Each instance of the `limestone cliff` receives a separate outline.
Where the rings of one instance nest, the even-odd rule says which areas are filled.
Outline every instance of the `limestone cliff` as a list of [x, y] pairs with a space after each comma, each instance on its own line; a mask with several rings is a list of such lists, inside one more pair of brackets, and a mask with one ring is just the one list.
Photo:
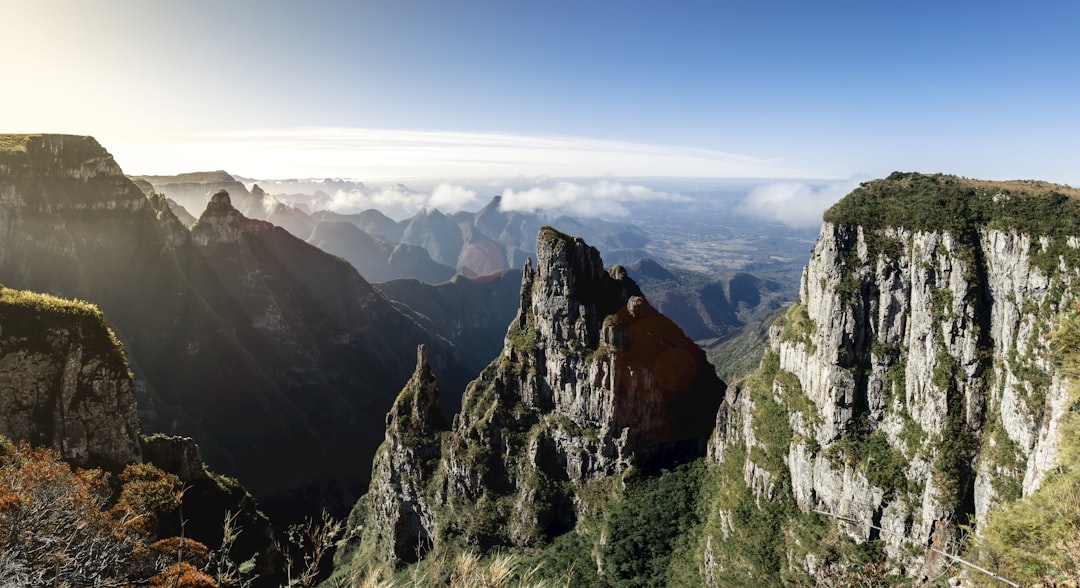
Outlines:
[[[884, 558], [914, 578], [926, 577], [944, 567], [940, 550], [955, 552], [961, 547], [961, 525], [978, 525], [992, 509], [1034, 491], [1057, 463], [1059, 424], [1068, 407], [1067, 379], [1051, 362], [1051, 334], [1077, 300], [1080, 212], [1075, 189], [1032, 182], [992, 183], [942, 176], [898, 174], [862, 186], [830, 210], [803, 275], [800, 299], [771, 331], [772, 343], [760, 369], [720, 410], [710, 456], [717, 468], [741, 477], [759, 509], [786, 517], [775, 572], [791, 582], [805, 574], [820, 577], [845, 562], [839, 545], [849, 540], [879, 544]], [[737, 509], [720, 500], [703, 555], [706, 576], [717, 584], [745, 562], [731, 546], [739, 537]], [[773, 505], [791, 498], [798, 510], [782, 511]], [[842, 534], [824, 549], [831, 528]]]
[[140, 428], [136, 413], [132, 381], [125, 359], [118, 343], [97, 309], [92, 305], [0, 287], [0, 435], [57, 450], [65, 460], [82, 467], [101, 467], [117, 471], [127, 464], [141, 461], [139, 438]]
[[507, 333], [503, 351], [464, 392], [462, 412], [454, 416], [450, 430], [442, 433], [435, 414], [414, 407], [431, 404], [415, 375], [389, 416], [387, 438], [379, 454], [371, 490], [353, 513], [353, 528], [365, 526], [348, 556], [356, 566], [373, 557], [390, 562], [413, 561], [433, 546], [462, 543], [486, 549], [498, 546], [536, 547], [574, 529], [580, 516], [595, 515], [607, 494], [596, 487], [619, 488], [626, 475], [648, 476], [704, 454], [705, 444], [725, 388], [702, 353], [671, 321], [654, 310], [619, 266], [605, 270], [598, 252], [581, 240], [544, 227], [538, 236], [536, 269], [527, 263], [522, 278], [520, 308]]
[[116, 475], [132, 464], [150, 463], [165, 472], [176, 475], [184, 486], [183, 510], [173, 508], [160, 511], [151, 532], [158, 537], [174, 537], [182, 528], [187, 536], [214, 547], [221, 543], [221, 524], [227, 512], [236, 516], [234, 523], [247, 530], [234, 546], [234, 556], [254, 557], [267, 582], [276, 580], [272, 567], [274, 559], [273, 534], [269, 520], [258, 509], [252, 496], [238, 483], [208, 471], [193, 439], [160, 435], [143, 437], [137, 416], [133, 381], [123, 349], [98, 309], [90, 304], [0, 286], [0, 436], [54, 449], [69, 464], [84, 468], [99, 468]]

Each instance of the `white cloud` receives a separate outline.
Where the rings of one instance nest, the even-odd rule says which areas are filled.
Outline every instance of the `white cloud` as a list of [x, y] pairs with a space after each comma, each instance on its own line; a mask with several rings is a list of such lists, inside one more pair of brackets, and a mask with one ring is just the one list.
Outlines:
[[630, 213], [625, 204], [653, 201], [688, 201], [686, 197], [676, 194], [656, 191], [640, 185], [626, 185], [616, 181], [604, 180], [586, 184], [563, 181], [550, 186], [539, 186], [522, 191], [518, 191], [508, 188], [503, 192], [500, 209], [532, 212], [545, 211], [568, 214], [573, 216], [590, 217], [606, 216], [624, 217]]
[[479, 208], [479, 199], [475, 191], [456, 185], [440, 183], [432, 192], [427, 202], [427, 206], [451, 213], [461, 210]]
[[765, 184], [752, 189], [736, 208], [734, 212], [759, 219], [778, 221], [793, 227], [812, 227], [820, 224], [824, 211], [868, 178], [859, 177], [823, 185], [812, 185], [805, 182], [790, 181]]
[[374, 188], [366, 186], [352, 190], [339, 190], [332, 194], [326, 208], [336, 212], [347, 214], [374, 208], [393, 218], [400, 219], [409, 217], [424, 207], [437, 208], [443, 212], [450, 213], [465, 209], [476, 209], [480, 207], [479, 199], [475, 191], [454, 184], [440, 183], [430, 193], [414, 190], [402, 184], [398, 184]]
[[156, 173], [169, 174], [208, 169], [224, 169], [247, 177], [270, 178], [345, 177], [367, 179], [515, 177], [513, 176], [594, 177], [609, 175], [628, 177], [664, 176], [675, 177], [805, 178], [821, 177], [808, 171], [788, 168], [782, 162], [710, 149], [574, 137], [465, 132], [413, 131], [322, 127], [199, 133], [158, 142], [111, 142], [110, 149], [127, 173], [147, 174]]

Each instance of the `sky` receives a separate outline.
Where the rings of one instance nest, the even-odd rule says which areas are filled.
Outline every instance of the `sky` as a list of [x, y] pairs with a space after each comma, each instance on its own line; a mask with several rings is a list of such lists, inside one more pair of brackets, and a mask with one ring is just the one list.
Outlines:
[[1080, 2], [767, 1], [616, 1], [420, 0], [290, 1], [0, 0], [6, 27], [0, 38], [0, 132], [59, 132], [95, 135], [128, 173], [165, 174], [218, 168], [251, 178], [322, 177], [376, 178], [525, 176], [574, 177], [668, 176], [772, 179], [781, 182], [884, 176], [895, 170], [949, 173], [987, 179], [1040, 179], [1080, 186]]

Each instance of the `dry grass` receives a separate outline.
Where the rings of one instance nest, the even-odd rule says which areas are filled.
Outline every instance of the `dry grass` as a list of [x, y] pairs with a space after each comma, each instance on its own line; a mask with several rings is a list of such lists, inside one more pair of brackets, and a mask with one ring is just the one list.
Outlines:
[[27, 144], [32, 137], [39, 137], [42, 135], [32, 135], [4, 134], [0, 134], [0, 153], [23, 153], [27, 152]]
[[551, 584], [536, 578], [540, 568], [523, 569], [521, 557], [511, 554], [499, 554], [484, 558], [474, 551], [462, 551], [451, 557], [445, 553], [432, 554], [425, 561], [422, 569], [418, 567], [397, 576], [383, 566], [369, 569], [354, 577], [342, 579], [335, 583], [336, 588], [404, 588], [409, 587], [432, 588], [548, 588]]
[[35, 292], [13, 289], [0, 286], [0, 305], [19, 307], [62, 315], [81, 315], [96, 318], [101, 318], [101, 312], [95, 305], [81, 300], [71, 300]]
[[1016, 193], [1022, 193], [1037, 196], [1055, 192], [1063, 194], [1070, 198], [1080, 200], [1080, 188], [1075, 188], [1070, 186], [1035, 180], [1019, 180], [997, 181], [981, 180], [965, 178], [958, 178], [960, 182], [977, 189], [991, 191], [1008, 191]]

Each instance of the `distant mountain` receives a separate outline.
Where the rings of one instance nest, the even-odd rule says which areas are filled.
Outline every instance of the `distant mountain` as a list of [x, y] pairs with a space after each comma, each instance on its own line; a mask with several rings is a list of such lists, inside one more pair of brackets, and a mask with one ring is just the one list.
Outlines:
[[759, 322], [795, 297], [796, 292], [786, 289], [776, 281], [758, 278], [746, 273], [736, 273], [718, 278], [687, 270], [665, 268], [655, 261], [645, 258], [628, 265], [627, 270], [657, 309], [670, 317], [693, 339], [701, 343], [711, 343], [731, 337], [745, 324]]
[[[177, 202], [171, 198], [165, 197], [165, 202], [171, 211], [181, 223], [184, 227], [190, 227], [197, 220], [190, 212]], [[147, 197], [152, 199], [157, 193], [150, 182], [135, 176], [128, 176], [132, 181]]]
[[349, 262], [369, 281], [380, 282], [403, 278], [413, 278], [430, 283], [444, 282], [454, 276], [455, 271], [452, 267], [437, 263], [431, 259], [426, 250], [416, 245], [402, 244], [398, 245], [368, 234], [350, 222], [332, 221], [321, 221], [316, 224], [307, 241], [325, 251], [343, 258]]
[[304, 210], [287, 204], [271, 196], [261, 189], [258, 184], [255, 184], [237, 207], [246, 217], [268, 221], [287, 230], [294, 236], [305, 241], [310, 235], [315, 222]]
[[706, 350], [711, 363], [717, 367], [720, 378], [730, 381], [749, 374], [757, 365], [768, 344], [767, 328], [776, 318], [781, 309], [797, 296], [797, 291], [774, 280], [764, 279], [742, 272], [733, 273], [717, 278], [683, 269], [669, 269], [646, 257], [627, 266], [627, 270], [656, 308], [672, 319], [689, 336]]
[[0, 281], [6, 285], [91, 301], [100, 307], [127, 348], [135, 375], [140, 418], [147, 429], [196, 437], [212, 467], [240, 478], [272, 511], [283, 512], [346, 504], [367, 484], [367, 462], [381, 438], [383, 416], [414, 366], [415, 346], [423, 342], [441, 376], [462, 386], [469, 376], [452, 344], [420, 327], [421, 318], [388, 301], [347, 263], [300, 240], [270, 223], [243, 217], [225, 193], [215, 196], [189, 233], [162, 197], [147, 198], [97, 142], [88, 137], [47, 135], [6, 137], [0, 155], [0, 193], [13, 195], [0, 204]]
[[354, 214], [341, 214], [326, 210], [314, 212], [311, 216], [315, 221], [349, 222], [370, 235], [382, 238], [390, 243], [400, 243], [405, 229], [398, 223], [378, 210], [370, 209]]
[[424, 248], [434, 261], [456, 268], [464, 245], [464, 240], [459, 226], [452, 220], [444, 214], [436, 209], [423, 209], [414, 215], [405, 226], [401, 242], [407, 244], [417, 245]]
[[429, 331], [455, 343], [466, 361], [477, 372], [497, 355], [503, 346], [507, 325], [515, 314], [520, 303], [521, 270], [501, 270], [480, 280], [471, 280], [459, 274], [447, 282], [433, 285], [411, 280], [396, 280], [374, 285], [377, 289], [393, 301], [402, 304], [423, 317], [422, 326]]
[[202, 211], [211, 195], [223, 188], [239, 200], [248, 194], [246, 186], [224, 170], [202, 172], [194, 172], [168, 176], [154, 175], [132, 176], [133, 181], [141, 180], [147, 182], [153, 186], [155, 192], [161, 193], [181, 204], [188, 212]]

